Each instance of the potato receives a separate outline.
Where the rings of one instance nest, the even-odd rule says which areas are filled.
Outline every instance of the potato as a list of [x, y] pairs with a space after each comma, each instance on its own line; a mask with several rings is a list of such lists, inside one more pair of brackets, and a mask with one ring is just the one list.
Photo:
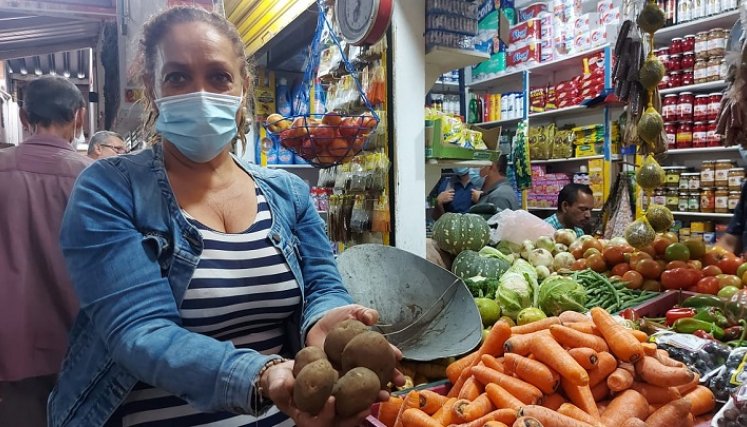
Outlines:
[[349, 417], [358, 413], [370, 407], [377, 399], [380, 388], [378, 376], [372, 370], [362, 367], [356, 367], [347, 372], [344, 376], [339, 379], [335, 385], [333, 392], [335, 399], [335, 403], [336, 413], [342, 417]]
[[295, 406], [299, 409], [312, 415], [316, 415], [321, 411], [332, 392], [338, 379], [338, 373], [326, 359], [320, 359], [306, 365], [299, 373], [295, 380], [293, 391], [293, 399]]
[[293, 373], [294, 377], [297, 377], [301, 370], [307, 365], [315, 361], [324, 359], [325, 360], [328, 358], [321, 348], [313, 346], [309, 346], [304, 348], [298, 352], [294, 358], [294, 364]]
[[380, 388], [384, 389], [391, 380], [396, 364], [396, 357], [389, 343], [383, 335], [374, 331], [368, 331], [357, 335], [351, 340], [345, 348], [342, 355], [342, 372], [346, 372], [356, 367], [365, 367], [376, 373], [380, 380]]
[[326, 337], [324, 343], [324, 350], [329, 360], [336, 366], [340, 366], [343, 351], [349, 341], [359, 334], [368, 330], [367, 326], [361, 322], [353, 319], [349, 319], [341, 322], [332, 329]]

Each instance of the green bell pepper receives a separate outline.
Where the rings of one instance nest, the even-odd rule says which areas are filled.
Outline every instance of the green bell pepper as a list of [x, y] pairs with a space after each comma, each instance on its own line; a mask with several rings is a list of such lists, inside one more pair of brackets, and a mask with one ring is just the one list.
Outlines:
[[710, 307], [723, 308], [725, 302], [720, 298], [713, 295], [695, 295], [684, 300], [684, 301], [679, 305], [683, 307], [698, 308]]
[[720, 327], [725, 328], [730, 326], [730, 323], [726, 317], [718, 308], [714, 307], [702, 307], [704, 308], [697, 309], [697, 313], [692, 317], [695, 319], [705, 321], [705, 322], [714, 323]]
[[673, 323], [673, 329], [677, 332], [691, 334], [698, 330], [703, 330], [713, 335], [716, 339], [721, 340], [724, 336], [724, 330], [715, 324], [710, 322], [705, 321], [692, 318], [682, 318]]

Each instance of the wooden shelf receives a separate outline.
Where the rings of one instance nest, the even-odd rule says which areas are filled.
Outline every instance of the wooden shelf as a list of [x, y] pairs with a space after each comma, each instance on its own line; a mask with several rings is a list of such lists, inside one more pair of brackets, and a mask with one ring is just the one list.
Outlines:
[[661, 96], [669, 94], [685, 92], [698, 92], [717, 91], [725, 88], [727, 83], [723, 80], [716, 81], [696, 84], [664, 89], [660, 90]]

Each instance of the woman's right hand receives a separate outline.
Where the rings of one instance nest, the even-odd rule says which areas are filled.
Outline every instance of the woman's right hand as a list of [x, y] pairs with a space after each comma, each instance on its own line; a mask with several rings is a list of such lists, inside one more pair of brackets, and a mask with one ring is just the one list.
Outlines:
[[[267, 390], [267, 395], [280, 410], [292, 418], [298, 427], [357, 427], [370, 412], [368, 409], [348, 418], [340, 419], [335, 415], [335, 408], [334, 397], [330, 397], [320, 413], [315, 416], [299, 410], [292, 402], [294, 379], [292, 371], [294, 364], [292, 360], [269, 367], [260, 378], [260, 384], [264, 390]], [[381, 392], [380, 400], [386, 400], [389, 395], [385, 392]]]

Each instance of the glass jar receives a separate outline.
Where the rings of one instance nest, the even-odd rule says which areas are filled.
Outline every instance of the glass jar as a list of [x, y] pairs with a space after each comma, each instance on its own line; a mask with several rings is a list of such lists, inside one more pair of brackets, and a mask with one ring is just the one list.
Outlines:
[[693, 33], [688, 35], [683, 36], [683, 53], [695, 53], [695, 47], [696, 37]]
[[688, 70], [682, 70], [681, 73], [681, 85], [683, 86], [687, 86], [695, 84], [694, 77], [694, 72], [692, 68]]
[[714, 213], [729, 213], [728, 205], [729, 191], [724, 187], [717, 187], [715, 194], [715, 208]]
[[740, 196], [740, 191], [731, 191], [729, 192], [728, 201], [728, 208], [729, 212], [734, 212], [739, 204]]
[[700, 211], [706, 213], [713, 213], [715, 208], [715, 193], [713, 188], [707, 187], [709, 188], [703, 188], [700, 193]]
[[672, 166], [674, 167], [667, 167], [663, 168], [665, 171], [665, 186], [669, 189], [679, 189], [680, 178], [681, 174], [687, 169], [684, 167]]
[[728, 189], [731, 191], [739, 191], [741, 190], [745, 175], [744, 169], [740, 168], [732, 168], [728, 170]]
[[[678, 97], [677, 112], [677, 120], [682, 121], [693, 121], [693, 114], [694, 102], [695, 98], [692, 92], [681, 92]], [[683, 83], [684, 86], [684, 80]]]
[[707, 59], [697, 59], [695, 63], [694, 70], [694, 79], [696, 84], [703, 83], [708, 81], [708, 74], [709, 68]]
[[708, 53], [708, 31], [703, 31], [697, 33], [695, 37], [695, 53], [697, 59], [702, 59], [707, 60], [709, 56]]
[[[672, 38], [670, 43], [669, 50], [670, 56], [673, 55], [678, 55], [682, 53], [683, 51], [683, 44], [684, 40], [681, 38]], [[710, 38], [710, 33], [709, 35], [709, 40]]]
[[668, 73], [668, 87], [673, 88], [682, 86], [682, 73], [679, 71], [672, 71]]
[[700, 174], [700, 184], [704, 187], [713, 187], [715, 184], [715, 161], [710, 160], [702, 161], [702, 166]]
[[677, 0], [677, 12], [676, 16], [678, 24], [681, 23], [687, 22], [692, 20], [692, 16], [693, 2], [692, 0]]
[[682, 55], [679, 53], [673, 53], [669, 55], [669, 67], [666, 69], [669, 71], [677, 71], [681, 70], [681, 65]]
[[701, 19], [706, 16], [706, 0], [693, 0], [693, 4], [692, 19], [695, 20]]
[[689, 189], [690, 191], [699, 190], [700, 188], [700, 174], [699, 172], [689, 173], [688, 180]]
[[702, 121], [694, 122], [693, 126], [692, 147], [695, 148], [702, 148], [707, 147], [707, 129], [706, 122]]
[[728, 74], [728, 67], [726, 59], [722, 59], [720, 64], [719, 73], [719, 80], [724, 80], [727, 78]]
[[728, 187], [729, 181], [729, 172], [734, 166], [730, 160], [726, 159], [722, 159], [720, 160], [716, 160], [714, 167], [714, 171], [715, 183], [716, 187]]
[[672, 149], [676, 148], [676, 142], [677, 122], [665, 122], [664, 126], [664, 130], [667, 137], [667, 149]]
[[680, 192], [678, 198], [678, 203], [677, 210], [682, 212], [686, 212], [688, 210], [689, 200], [689, 193], [685, 192]]
[[721, 63], [724, 58], [721, 56], [712, 56], [707, 63], [707, 69], [706, 73], [707, 77], [707, 81], [717, 81], [721, 79], [720, 76]]
[[672, 211], [677, 211], [679, 207], [679, 192], [675, 189], [670, 189], [666, 191], [666, 207]]
[[692, 191], [689, 193], [688, 200], [688, 204], [687, 211], [690, 212], [699, 212], [700, 208], [700, 193], [697, 191]]
[[696, 95], [695, 97], [693, 109], [693, 119], [696, 121], [703, 121], [708, 119], [708, 110], [710, 102], [710, 98], [709, 95], [702, 94], [700, 95]]
[[725, 53], [726, 37], [726, 31], [722, 28], [715, 28], [709, 31], [708, 46], [708, 53], [709, 57], [718, 56], [723, 57]]
[[677, 119], [678, 94], [666, 94], [662, 102], [662, 117], [665, 122], [671, 122]]
[[689, 121], [680, 121], [678, 123], [675, 144], [677, 149], [688, 148], [692, 148], [693, 140], [693, 122]]
[[709, 96], [709, 101], [707, 111], [707, 120], [711, 121], [713, 120], [717, 120], [720, 110], [720, 105], [723, 97], [722, 93], [718, 92], [716, 93], [711, 93]]
[[695, 56], [694, 52], [687, 52], [682, 54], [680, 64], [681, 70], [691, 70], [694, 68], [695, 62]]
[[682, 172], [680, 175], [678, 185], [678, 189], [681, 191], [689, 191], [689, 177], [692, 173]]
[[721, 136], [717, 132], [717, 121], [713, 120], [707, 122], [707, 143], [708, 147], [717, 147], [721, 146]]
[[653, 204], [664, 206], [666, 205], [666, 198], [664, 189], [660, 188], [656, 188], [654, 192], [652, 200]]

